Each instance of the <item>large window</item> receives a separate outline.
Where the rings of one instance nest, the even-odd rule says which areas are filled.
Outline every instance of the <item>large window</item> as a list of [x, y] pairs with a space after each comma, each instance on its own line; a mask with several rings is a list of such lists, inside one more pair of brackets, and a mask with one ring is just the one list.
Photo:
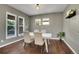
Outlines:
[[38, 26], [42, 25], [41, 20], [42, 19], [35, 19], [35, 25], [39, 25]]
[[18, 16], [18, 36], [22, 36], [24, 31], [24, 24], [25, 26], [24, 21], [24, 17]]
[[49, 18], [43, 18], [42, 21], [42, 25], [50, 25]]
[[35, 24], [38, 25], [50, 25], [49, 19], [50, 20], [49, 18], [44, 18], [42, 19], [35, 19]]
[[13, 38], [11, 37], [16, 37], [16, 15], [8, 12], [6, 12], [6, 39]]

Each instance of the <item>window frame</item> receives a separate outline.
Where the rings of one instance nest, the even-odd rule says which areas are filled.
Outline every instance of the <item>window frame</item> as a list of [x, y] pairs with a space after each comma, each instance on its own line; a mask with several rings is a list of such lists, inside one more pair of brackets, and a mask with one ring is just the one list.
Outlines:
[[[25, 29], [25, 18], [21, 16], [18, 16], [18, 36], [23, 36]], [[19, 34], [19, 18], [23, 19], [23, 25], [21, 25], [23, 28], [23, 33]]]
[[[49, 26], [50, 25], [50, 20], [49, 22], [50, 18], [38, 18], [36, 19], [35, 20], [35, 25], [42, 26]], [[40, 19], [40, 21], [36, 22], [37, 19]], [[46, 25], [42, 24], [45, 23], [48, 22], [49, 24], [44, 24]], [[47, 20], [42, 20], [44, 19], [49, 19]]]
[[[41, 18], [37, 18], [37, 19], [35, 19], [35, 25], [39, 25], [38, 26], [42, 25], [42, 19]], [[37, 20], [39, 19], [41, 20], [37, 22], [36, 20]]]
[[[16, 19], [17, 21], [17, 15], [9, 12], [6, 12], [6, 39], [8, 39], [13, 38], [17, 36], [16, 25], [16, 21], [17, 23]], [[15, 23], [15, 34], [11, 36], [9, 36], [7, 31], [9, 30], [7, 30], [8, 22], [7, 21], [11, 19], [8, 19], [8, 15], [11, 15], [15, 17], [15, 21], [14, 19]]]
[[[50, 21], [50, 18], [43, 18], [42, 20], [42, 25], [45, 26], [46, 26], [50, 25], [50, 23], [49, 19]], [[43, 23], [45, 23], [48, 22], [49, 24], [45, 24], [45, 25]], [[44, 20], [44, 19], [48, 19], [49, 20]]]

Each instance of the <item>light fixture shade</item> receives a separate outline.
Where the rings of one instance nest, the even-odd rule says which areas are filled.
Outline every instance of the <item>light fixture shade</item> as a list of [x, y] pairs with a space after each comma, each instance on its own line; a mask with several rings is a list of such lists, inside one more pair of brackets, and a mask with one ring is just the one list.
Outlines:
[[36, 9], [39, 10], [40, 8], [39, 4], [36, 4]]
[[76, 15], [76, 10], [75, 9], [71, 9], [67, 12], [66, 17], [66, 18], [70, 18]]
[[39, 10], [39, 7], [36, 7], [37, 10]]

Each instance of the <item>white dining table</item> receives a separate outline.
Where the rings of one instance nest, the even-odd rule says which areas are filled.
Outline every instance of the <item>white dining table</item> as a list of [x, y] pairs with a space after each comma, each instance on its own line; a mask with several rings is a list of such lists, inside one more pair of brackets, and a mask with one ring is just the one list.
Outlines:
[[[47, 54], [48, 52], [48, 46], [47, 42], [50, 41], [48, 39], [52, 38], [52, 33], [42, 33], [43, 38], [44, 38], [45, 43], [45, 47]], [[33, 39], [34, 37], [34, 32], [29, 32], [30, 35]]]

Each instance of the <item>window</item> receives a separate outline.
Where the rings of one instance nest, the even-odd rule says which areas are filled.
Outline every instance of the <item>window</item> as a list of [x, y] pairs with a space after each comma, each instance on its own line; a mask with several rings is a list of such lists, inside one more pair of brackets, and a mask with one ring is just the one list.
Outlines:
[[44, 18], [42, 19], [35, 19], [35, 25], [50, 25], [49, 18]]
[[40, 27], [41, 23], [41, 19], [35, 19], [35, 25], [39, 25]]
[[42, 25], [49, 25], [50, 24], [49, 19], [50, 18], [43, 18], [42, 21]]
[[6, 39], [13, 38], [11, 37], [16, 37], [16, 15], [8, 12], [6, 12]]
[[25, 26], [24, 21], [24, 17], [18, 16], [18, 36], [22, 36], [24, 31], [24, 24]]

